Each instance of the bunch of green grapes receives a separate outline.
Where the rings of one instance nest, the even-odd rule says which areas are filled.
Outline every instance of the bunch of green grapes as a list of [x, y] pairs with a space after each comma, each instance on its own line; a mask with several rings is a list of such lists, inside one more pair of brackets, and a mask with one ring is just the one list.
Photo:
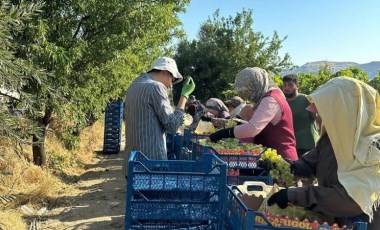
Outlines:
[[272, 169], [268, 172], [272, 177], [278, 181], [283, 183], [286, 187], [292, 186], [294, 181], [294, 176], [291, 172], [290, 164], [284, 160], [281, 156], [282, 155], [278, 155], [276, 150], [274, 149], [268, 148], [262, 155], [260, 159], [260, 161], [264, 161], [267, 166], [266, 168]]

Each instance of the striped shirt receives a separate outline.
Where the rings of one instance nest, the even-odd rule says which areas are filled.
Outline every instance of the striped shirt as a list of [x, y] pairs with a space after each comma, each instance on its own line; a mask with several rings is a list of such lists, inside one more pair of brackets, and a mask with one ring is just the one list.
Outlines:
[[181, 124], [185, 112], [180, 108], [173, 109], [173, 108], [170, 104], [166, 87], [161, 82], [157, 81], [147, 73], [143, 73], [131, 83], [126, 93], [125, 107], [126, 131], [126, 146], [125, 148], [126, 152], [124, 160], [124, 172], [127, 176], [127, 165], [130, 151], [135, 150], [141, 151], [146, 156], [150, 159], [159, 160], [167, 160], [166, 139], [166, 132], [175, 133]]

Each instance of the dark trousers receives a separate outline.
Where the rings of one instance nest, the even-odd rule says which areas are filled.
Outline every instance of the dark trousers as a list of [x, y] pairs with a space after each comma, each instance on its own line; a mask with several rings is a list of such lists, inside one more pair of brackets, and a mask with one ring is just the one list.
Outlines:
[[311, 150], [312, 149], [298, 149], [297, 150], [296, 149], [297, 153], [299, 159], [302, 155]]

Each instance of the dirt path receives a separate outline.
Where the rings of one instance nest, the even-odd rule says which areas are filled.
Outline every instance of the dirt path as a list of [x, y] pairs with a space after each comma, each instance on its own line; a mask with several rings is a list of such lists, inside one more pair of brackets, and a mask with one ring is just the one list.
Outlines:
[[101, 154], [97, 155], [98, 162], [92, 165], [88, 166], [88, 170], [81, 176], [75, 186], [80, 192], [76, 195], [65, 197], [65, 204], [62, 204], [62, 198], [54, 208], [48, 211], [41, 222], [38, 225], [38, 230], [43, 229], [48, 229], [67, 230], [71, 229], [75, 230], [90, 229], [94, 230], [101, 229], [123, 229], [124, 223], [126, 185], [125, 179], [122, 174], [123, 151], [118, 154], [105, 155]]

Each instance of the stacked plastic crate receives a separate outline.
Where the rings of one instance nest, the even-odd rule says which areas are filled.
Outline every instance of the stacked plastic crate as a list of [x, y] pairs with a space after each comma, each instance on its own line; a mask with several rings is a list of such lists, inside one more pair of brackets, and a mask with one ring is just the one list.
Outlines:
[[121, 133], [123, 113], [123, 102], [120, 100], [116, 101], [113, 101], [108, 104], [106, 108], [105, 115], [104, 141], [103, 146], [103, 153], [108, 154], [115, 154], [119, 153], [120, 149], [121, 141]]
[[189, 129], [185, 129], [183, 135], [177, 135], [175, 139], [175, 150], [177, 155], [177, 159], [186, 160], [195, 160], [197, 156], [190, 154], [191, 152], [193, 142], [197, 142], [201, 139], [209, 138], [208, 137], [208, 135], [204, 135], [196, 134], [192, 131]]
[[176, 159], [175, 143], [175, 139], [177, 134], [166, 133], [166, 139], [167, 155], [169, 160], [173, 160]]
[[[220, 154], [213, 148], [209, 146], [203, 146], [196, 142], [192, 142], [192, 151], [184, 148], [182, 150], [184, 153], [181, 154], [186, 155], [191, 155], [191, 159], [197, 159], [201, 156], [208, 153], [210, 154], [214, 154], [227, 164], [227, 169], [232, 171], [237, 170], [247, 170], [252, 171], [257, 170], [258, 174], [254, 175], [235, 175], [231, 172], [227, 177], [227, 184], [232, 185], [238, 185], [242, 184], [246, 181], [262, 181], [268, 184], [272, 184], [272, 178], [268, 175], [263, 175], [264, 172], [259, 168], [257, 167], [257, 163], [260, 158], [261, 153], [257, 155], [247, 154], [243, 155], [231, 154]], [[189, 153], [185, 153], [187, 151]]]
[[150, 160], [143, 155], [143, 153], [132, 151], [129, 160], [126, 206], [125, 225], [125, 230], [136, 229], [169, 229], [173, 230], [192, 229], [222, 229], [225, 215], [223, 211], [226, 194], [226, 164], [213, 154], [205, 154], [196, 161], [167, 160], [169, 161]]

